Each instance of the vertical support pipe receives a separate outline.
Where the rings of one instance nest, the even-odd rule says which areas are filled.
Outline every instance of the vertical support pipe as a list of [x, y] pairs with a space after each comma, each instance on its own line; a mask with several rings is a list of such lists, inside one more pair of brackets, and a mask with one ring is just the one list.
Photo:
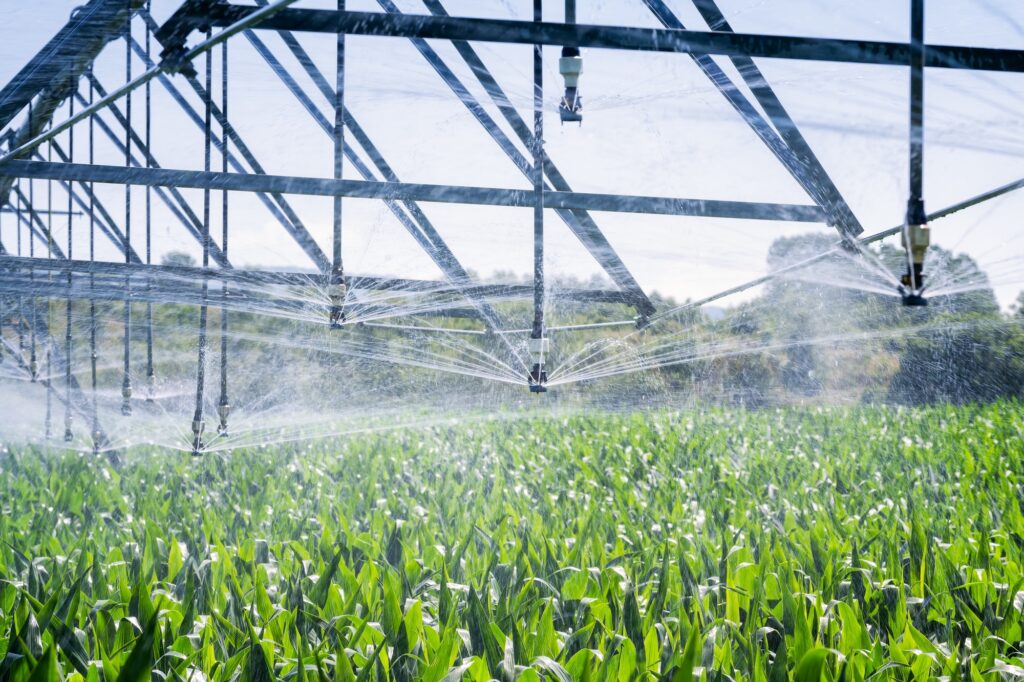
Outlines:
[[[65, 388], [64, 441], [69, 442], [73, 441], [71, 402], [71, 378], [72, 332], [72, 307], [70, 295], [72, 284], [72, 275], [70, 267], [67, 274], [67, 282], [68, 296], [66, 300], [65, 357]], [[73, 211], [72, 196], [69, 191], [68, 198], [67, 251], [67, 259], [71, 260], [73, 256]], [[68, 154], [69, 162], [74, 162], [74, 126], [68, 128]], [[69, 115], [74, 117], [74, 99], [72, 96], [69, 100]], [[75, 87], [77, 91], [77, 81]]]
[[[22, 194], [20, 190], [21, 179], [18, 179], [15, 186], [17, 198], [16, 211], [16, 252], [19, 257], [23, 255], [22, 248], [22, 208], [24, 203]], [[17, 326], [19, 361], [23, 360], [23, 356], [26, 346], [24, 331], [24, 298], [19, 293], [17, 310], [18, 320]], [[32, 239], [31, 229], [29, 229], [29, 239]]]
[[[532, 151], [533, 155], [532, 177], [534, 188], [534, 279], [533, 321], [529, 347], [531, 356], [532, 368], [529, 379], [531, 392], [541, 392], [545, 391], [546, 373], [543, 360], [547, 350], [547, 340], [544, 335], [545, 330], [544, 321], [545, 288], [544, 271], [544, 233], [543, 210], [544, 201], [543, 128], [543, 44], [534, 44], [533, 49], [533, 110], [534, 123]], [[540, 23], [543, 19], [543, 0], [533, 0], [533, 21]]]
[[[90, 298], [89, 307], [90, 335], [91, 428], [94, 453], [98, 453], [105, 440], [99, 423], [98, 412], [98, 371], [96, 303], [95, 298]], [[95, 287], [95, 275], [93, 266], [95, 259], [96, 208], [94, 183], [89, 182], [89, 251], [90, 269], [89, 280], [91, 293]], [[88, 131], [88, 158], [90, 166], [95, 163], [95, 131], [96, 117], [95, 113], [89, 116]], [[89, 77], [89, 106], [94, 102], [96, 93], [95, 83], [92, 77], [92, 65], [88, 71]], [[126, 248], [126, 254], [131, 252]]]
[[907, 215], [909, 224], [920, 224], [925, 222], [923, 206], [923, 118], [924, 72], [924, 0], [911, 0], [911, 46], [910, 91], [910, 127], [909, 186], [910, 196]]
[[[155, 373], [153, 359], [153, 306], [150, 300], [146, 308], [147, 377], [147, 391], [146, 402], [153, 403], [155, 394]], [[151, 98], [152, 98], [151, 82], [147, 81], [144, 87], [145, 111], [145, 162], [146, 168], [151, 168], [152, 157], [150, 153], [152, 142], [151, 134], [152, 118]], [[152, 189], [149, 185], [145, 187], [145, 195], [146, 265], [152, 265]], [[150, 55], [152, 30], [148, 23], [145, 26], [145, 49], [147, 60]], [[147, 288], [151, 288], [151, 282], [147, 277]], [[147, 12], [151, 6], [151, 0], [147, 4]], [[130, 40], [130, 46], [135, 42]]]
[[910, 102], [909, 151], [909, 194], [903, 238], [903, 243], [907, 257], [907, 271], [903, 278], [901, 291], [904, 305], [913, 306], [927, 305], [921, 294], [924, 282], [923, 265], [930, 238], [923, 198], [923, 170], [924, 64], [925, 56], [924, 33], [924, 0], [911, 0]]
[[[46, 404], [46, 409], [44, 425], [44, 433], [45, 439], [49, 440], [52, 435], [52, 344], [47, 341], [46, 346], [45, 363], [47, 379]], [[52, 233], [53, 229], [53, 180], [47, 180], [47, 259], [51, 261], [53, 253]], [[46, 327], [48, 331], [52, 329], [52, 298], [48, 296], [46, 300]], [[52, 152], [53, 144], [50, 140], [47, 147], [47, 161], [52, 163]], [[48, 283], [52, 282], [52, 270], [47, 276]]]
[[[204, 274], [202, 286], [202, 303], [200, 310], [198, 342], [197, 380], [195, 410], [192, 424], [193, 438], [192, 456], [200, 456], [203, 447], [202, 436], [204, 429], [204, 409], [205, 368], [207, 348], [207, 323], [208, 307], [207, 302], [209, 283]], [[212, 82], [212, 54], [208, 50], [205, 55], [204, 134], [204, 171], [209, 172], [211, 168]], [[203, 191], [203, 246], [202, 265], [205, 271], [209, 266], [210, 242], [210, 189], [206, 187]], [[211, 31], [207, 29], [207, 41], [211, 35]]]
[[[39, 374], [39, 361], [36, 357], [36, 296], [29, 296], [29, 306], [32, 329], [29, 330], [30, 341], [29, 358], [29, 379], [35, 384]], [[35, 180], [29, 179], [29, 202], [28, 207], [31, 215], [36, 209]], [[36, 254], [36, 241], [32, 234], [32, 226], [30, 222], [29, 229], [29, 257], [34, 258]], [[29, 282], [33, 293], [36, 288], [36, 280], [35, 267], [29, 273]], [[29, 120], [32, 121], [32, 102], [29, 101]], [[18, 225], [18, 232], [23, 228]]]
[[[30, 358], [29, 369], [31, 382], [36, 383], [38, 375], [38, 362], [36, 348], [36, 326], [37, 322], [36, 311], [36, 299], [34, 295], [34, 267], [30, 272], [30, 289], [33, 295], [29, 297], [30, 311]], [[31, 213], [35, 211], [34, 186], [34, 180], [29, 179], [29, 192], [28, 207]], [[34, 259], [34, 241], [31, 228], [29, 226], [29, 257]], [[32, 117], [32, 106], [30, 102], [29, 111], [29, 116]]]
[[[342, 256], [342, 196], [334, 196], [333, 201], [333, 247], [332, 258], [333, 262], [328, 291], [330, 303], [330, 327], [339, 328], [344, 320], [344, 312], [343, 307], [346, 294], [344, 280]], [[336, 42], [336, 79], [334, 109], [334, 130], [333, 171], [335, 180], [343, 179], [344, 137], [344, 92], [345, 70], [345, 32], [338, 31]], [[345, 0], [338, 0], [337, 7], [339, 12], [345, 11]]]
[[[121, 414], [129, 417], [132, 413], [131, 401], [132, 387], [130, 376], [131, 360], [131, 333], [132, 321], [130, 279], [126, 274], [125, 280], [124, 329], [122, 400]], [[131, 22], [132, 18], [131, 0], [126, 0], [125, 53], [125, 67], [126, 83], [131, 82], [132, 78]], [[130, 184], [125, 184], [125, 263], [130, 266], [131, 230], [131, 208], [132, 188]], [[132, 91], [126, 94], [125, 113], [126, 123], [125, 138], [125, 167], [131, 169], [131, 159]]]
[[[218, 413], [219, 419], [218, 432], [220, 436], [228, 436], [228, 419], [230, 412], [230, 404], [228, 396], [228, 367], [227, 363], [228, 341], [228, 315], [227, 304], [228, 286], [226, 280], [222, 284], [222, 303], [220, 311], [221, 328], [220, 333], [220, 353], [221, 357], [220, 376], [220, 398], [218, 404]], [[221, 105], [224, 121], [228, 116], [228, 42], [223, 42], [221, 53], [222, 79]], [[222, 236], [221, 249], [224, 257], [228, 259], [229, 217], [229, 205], [228, 190], [222, 192]], [[223, 135], [223, 144], [221, 151], [221, 169], [223, 173], [228, 173], [229, 155], [229, 141], [227, 135]]]

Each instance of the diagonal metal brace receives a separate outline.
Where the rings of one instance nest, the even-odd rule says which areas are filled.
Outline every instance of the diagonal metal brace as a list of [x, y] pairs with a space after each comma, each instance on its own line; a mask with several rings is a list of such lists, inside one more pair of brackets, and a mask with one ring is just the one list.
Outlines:
[[[746, 56], [732, 56], [734, 63], [779, 132], [773, 129], [708, 54], [691, 54], [691, 58], [811, 198], [826, 212], [830, 224], [837, 228], [844, 239], [852, 239], [865, 231], [859, 222], [775, 95], [751, 59]], [[685, 31], [685, 26], [662, 0], [644, 0], [645, 4], [666, 28]], [[705, 3], [695, 0], [710, 24], [722, 15]]]

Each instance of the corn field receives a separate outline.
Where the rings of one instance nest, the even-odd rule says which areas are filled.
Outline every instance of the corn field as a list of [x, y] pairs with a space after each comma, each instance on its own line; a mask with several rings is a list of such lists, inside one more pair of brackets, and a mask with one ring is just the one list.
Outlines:
[[1024, 677], [1024, 405], [1002, 401], [988, 406], [914, 408], [799, 408], [463, 421], [193, 458], [140, 447], [113, 459], [81, 453], [9, 447], [0, 456], [0, 680], [337, 680], [346, 682], [631, 681], [1005, 680]]

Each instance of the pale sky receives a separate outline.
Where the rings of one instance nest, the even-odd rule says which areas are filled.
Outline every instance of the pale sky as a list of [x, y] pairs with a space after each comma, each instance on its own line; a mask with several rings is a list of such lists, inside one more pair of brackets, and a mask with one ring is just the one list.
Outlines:
[[[558, 47], [545, 49], [546, 151], [577, 191], [810, 204], [806, 195], [687, 56], [585, 49], [581, 89], [585, 110], [583, 126], [559, 126], [556, 108], [562, 85], [557, 70]], [[761, 59], [759, 65], [869, 234], [901, 222], [907, 201], [907, 68]], [[406, 39], [349, 37], [346, 102], [403, 182], [527, 189], [529, 184]], [[1024, 75], [930, 69], [926, 73], [925, 201], [930, 212], [1024, 176]], [[764, 273], [767, 248], [776, 237], [830, 229], [823, 225], [597, 213], [593, 216], [643, 287], [682, 299], [702, 297]], [[231, 40], [231, 120], [269, 173], [329, 177], [332, 144], [242, 36]], [[908, 0], [719, 0], [720, 7], [736, 31], [906, 41], [908, 33]], [[424, 203], [422, 207], [465, 266], [485, 275], [501, 270], [526, 274], [532, 266], [532, 215], [531, 210]], [[990, 273], [1000, 302], [1006, 307], [1024, 286], [1024, 191], [935, 223], [933, 243], [972, 254]], [[436, 279], [439, 273], [380, 201], [345, 199], [345, 271]], [[930, 0], [925, 38], [928, 42], [1024, 49], [1024, 4], [1018, 0]], [[255, 197], [232, 194], [231, 256], [236, 265], [307, 268], [311, 263]], [[79, 0], [3, 0], [4, 20], [0, 25], [0, 82], [7, 82], [58, 29]], [[202, 135], [154, 83], [154, 155], [165, 168], [202, 168]], [[527, 121], [531, 120], [531, 48], [478, 44], [478, 51]], [[547, 212], [548, 273], [589, 276], [599, 268], [553, 212]], [[657, 26], [641, 0], [578, 0], [579, 22]], [[444, 4], [453, 15], [530, 18], [530, 0], [449, 0]], [[292, 203], [325, 252], [330, 252], [331, 199], [294, 197]], [[154, 199], [154, 252], [183, 249], [198, 255], [199, 247]], [[124, 43], [114, 42], [102, 54], [96, 71], [108, 88], [123, 80]], [[321, 69], [334, 81], [333, 36], [299, 35]], [[449, 44], [433, 43], [473, 93], [487, 99]], [[689, 28], [706, 29], [689, 0], [667, 2]], [[101, 195], [115, 216], [123, 215], [123, 189], [107, 186]], [[295, 66], [288, 51], [273, 33], [262, 37], [285, 64]], [[106, 140], [96, 145], [98, 163], [122, 163]], [[152, 0], [158, 22], [179, 6], [178, 0]], [[560, 20], [563, 3], [547, 0], [546, 18]], [[375, 0], [349, 0], [350, 9], [379, 10]], [[142, 189], [136, 189], [133, 220], [142, 225]], [[330, 120], [329, 104], [311, 86], [306, 89]], [[85, 127], [79, 126], [76, 160], [84, 160]], [[401, 0], [404, 11], [426, 13], [419, 0]], [[103, 243], [97, 256], [113, 260], [114, 247]], [[2, 230], [8, 244], [14, 221], [5, 215]], [[185, 191], [199, 212], [202, 192]], [[76, 243], [83, 244], [85, 221], [75, 226]], [[133, 107], [142, 131], [141, 94]], [[736, 74], [726, 59], [715, 58], [728, 74]], [[306, 0], [297, 6], [334, 6]], [[347, 164], [345, 177], [358, 177]]]

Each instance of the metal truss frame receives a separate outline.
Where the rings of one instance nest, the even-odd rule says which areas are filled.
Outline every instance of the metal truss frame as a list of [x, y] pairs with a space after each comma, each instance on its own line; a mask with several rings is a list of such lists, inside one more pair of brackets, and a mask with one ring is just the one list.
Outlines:
[[[926, 219], [921, 188], [923, 160], [923, 76], [925, 67], [1024, 73], [1024, 50], [925, 44], [923, 37], [924, 0], [911, 0], [912, 36], [907, 43], [736, 33], [714, 0], [691, 0], [711, 30], [688, 30], [663, 0], [642, 0], [662, 28], [577, 24], [574, 0], [567, 0], [564, 23], [542, 21], [541, 0], [534, 0], [533, 22], [451, 16], [440, 0], [423, 0], [428, 14], [406, 14], [391, 0], [378, 0], [381, 12], [348, 11], [340, 0], [337, 10], [294, 9], [294, 0], [256, 0], [257, 7], [221, 0], [188, 0], [161, 26], [151, 17], [145, 0], [90, 0], [0, 93], [0, 131], [27, 108], [25, 123], [0, 137], [0, 210], [27, 227], [30, 242], [49, 246], [47, 259], [13, 254], [0, 241], [0, 293], [15, 294], [30, 276], [39, 297], [104, 300], [159, 302], [210, 304], [210, 283], [224, 292], [214, 303], [227, 309], [252, 302], [262, 286], [308, 286], [329, 290], [322, 309], [337, 308], [343, 292], [399, 291], [443, 297], [452, 303], [443, 313], [480, 319], [489, 332], [505, 332], [490, 300], [502, 296], [533, 297], [535, 319], [531, 335], [543, 356], [544, 318], [544, 209], [554, 211], [618, 289], [557, 291], [564, 300], [619, 303], [634, 307], [641, 325], [661, 315], [600, 228], [592, 212], [615, 212], [831, 224], [847, 248], [854, 248], [865, 230], [754, 60], [760, 58], [886, 65], [910, 68], [911, 188], [907, 224], [914, 225]], [[811, 203], [802, 205], [575, 192], [543, 147], [543, 49], [545, 45], [686, 54], [807, 194]], [[344, 100], [344, 48], [346, 34], [407, 39], [532, 187], [526, 190], [403, 182]], [[334, 178], [313, 178], [269, 174], [230, 121], [225, 106], [214, 103], [209, 71], [204, 84], [192, 63], [201, 54], [242, 35], [335, 147]], [[433, 203], [533, 208], [534, 214], [534, 284], [494, 287], [474, 282], [421, 204]], [[381, 200], [443, 275], [445, 282], [350, 276], [341, 267], [341, 199], [345, 197]], [[253, 192], [309, 259], [316, 272], [266, 273], [234, 268], [227, 255], [227, 229], [219, 242], [210, 234], [209, 193]], [[95, 194], [94, 183], [149, 187], [216, 267], [172, 268], [152, 265], [132, 244], [128, 210], [120, 222]], [[151, 151], [148, 126], [143, 136], [115, 103], [144, 85], [149, 93], [150, 81], [157, 81], [205, 137], [208, 161], [203, 171], [163, 168]], [[18, 179], [56, 181], [69, 198], [68, 211], [82, 212], [124, 257], [124, 263], [73, 260], [57, 243], [43, 211], [15, 184]], [[514, 106], [473, 44], [479, 42], [531, 45], [534, 49], [534, 101], [532, 126]], [[124, 167], [80, 162], [56, 137], [86, 119], [126, 158]], [[335, 202], [333, 249], [321, 249], [289, 201], [288, 195], [331, 196]], [[125, 83], [108, 90], [90, 68], [106, 45], [124, 39], [129, 67]], [[296, 33], [336, 34], [338, 67], [334, 85], [303, 48]], [[504, 128], [428, 40], [447, 40], [505, 123]], [[275, 32], [313, 87], [310, 93], [260, 36]], [[81, 108], [58, 125], [51, 120], [62, 102]], [[132, 17], [140, 17], [147, 31], [145, 46], [130, 33]], [[204, 190], [203, 210], [191, 205], [181, 189]], [[746, 91], [714, 59], [727, 58], [737, 70]], [[268, 309], [286, 315], [295, 302], [265, 301]], [[219, 172], [209, 167], [209, 149], [219, 150], [224, 166]], [[146, 67], [144, 74], [131, 78], [132, 55]], [[342, 178], [342, 158], [361, 179]], [[207, 36], [191, 49], [185, 44], [197, 31]], [[185, 283], [171, 288], [158, 284], [161, 276]], [[158, 59], [150, 51], [150, 35], [162, 49]], [[204, 104], [197, 108], [182, 90], [188, 90]], [[40, 155], [45, 142], [57, 160]], [[130, 360], [126, 339], [125, 382]], [[539, 369], [530, 386], [542, 383]]]

